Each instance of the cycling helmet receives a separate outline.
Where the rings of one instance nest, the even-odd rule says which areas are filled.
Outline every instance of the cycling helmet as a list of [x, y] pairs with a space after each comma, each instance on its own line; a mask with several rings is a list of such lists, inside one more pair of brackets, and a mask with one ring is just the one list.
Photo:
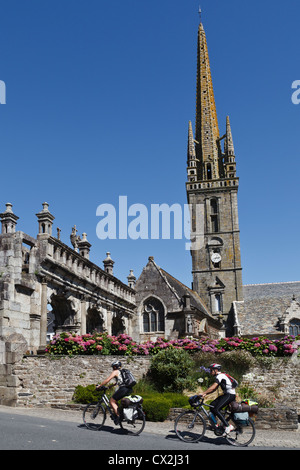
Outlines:
[[221, 369], [221, 365], [216, 363], [214, 363], [210, 365], [209, 368], [211, 370], [212, 370], [216, 369], [220, 371]]
[[121, 362], [117, 360], [115, 361], [111, 364], [111, 367], [114, 369], [120, 369], [122, 366]]

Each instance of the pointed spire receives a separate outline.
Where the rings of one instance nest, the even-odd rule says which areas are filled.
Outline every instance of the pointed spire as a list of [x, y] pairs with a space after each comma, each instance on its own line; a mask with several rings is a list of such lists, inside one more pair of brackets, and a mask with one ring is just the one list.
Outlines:
[[227, 116], [226, 121], [226, 136], [224, 146], [224, 150], [226, 155], [229, 156], [234, 156], [235, 154], [232, 136], [232, 133], [230, 123], [229, 116]]
[[189, 121], [188, 138], [188, 161], [192, 160], [196, 160], [195, 142], [194, 141], [192, 125], [191, 121]]
[[202, 22], [200, 23], [198, 31], [198, 53], [197, 76], [196, 116], [196, 140], [198, 143], [196, 146], [196, 154], [201, 166], [201, 179], [219, 179], [219, 166], [218, 168], [219, 153], [217, 140], [219, 139], [219, 131], [216, 108], [208, 52], [206, 37]]

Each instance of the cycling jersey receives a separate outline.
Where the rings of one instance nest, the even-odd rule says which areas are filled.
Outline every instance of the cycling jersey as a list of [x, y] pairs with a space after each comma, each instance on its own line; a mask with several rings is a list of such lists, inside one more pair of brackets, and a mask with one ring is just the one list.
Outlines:
[[224, 393], [225, 394], [229, 394], [236, 395], [235, 389], [232, 386], [232, 384], [229, 378], [224, 373], [220, 373], [218, 374], [217, 374], [215, 379], [216, 383], [221, 386], [221, 388]]

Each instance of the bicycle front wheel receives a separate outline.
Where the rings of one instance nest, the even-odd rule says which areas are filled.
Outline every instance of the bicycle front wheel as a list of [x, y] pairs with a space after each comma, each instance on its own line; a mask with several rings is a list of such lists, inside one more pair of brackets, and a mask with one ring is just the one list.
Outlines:
[[203, 437], [205, 433], [206, 429], [206, 423], [204, 419], [201, 414], [196, 411], [189, 410], [181, 413], [177, 418], [175, 422], [175, 432], [178, 437], [183, 441], [188, 443], [200, 441]]
[[139, 435], [143, 430], [145, 426], [145, 415], [141, 408], [140, 410], [139, 408], [137, 417], [132, 420], [127, 420], [123, 418], [120, 422], [120, 424], [121, 428], [131, 435]]
[[91, 430], [97, 431], [101, 429], [104, 424], [106, 417], [106, 411], [104, 407], [100, 403], [94, 404], [96, 403], [90, 403], [84, 408], [83, 415], [83, 421], [87, 428]]
[[241, 447], [245, 447], [249, 445], [254, 439], [255, 435], [255, 426], [253, 421], [249, 418], [245, 424], [240, 423], [237, 421], [231, 419], [229, 423], [235, 427], [226, 437], [227, 442], [231, 445]]

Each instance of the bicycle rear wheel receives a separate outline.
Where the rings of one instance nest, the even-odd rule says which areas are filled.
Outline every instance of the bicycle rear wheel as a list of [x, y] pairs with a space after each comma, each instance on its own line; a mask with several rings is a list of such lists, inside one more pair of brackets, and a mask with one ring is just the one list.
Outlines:
[[176, 435], [183, 441], [188, 443], [200, 441], [203, 437], [205, 433], [206, 429], [206, 423], [204, 419], [201, 414], [196, 411], [189, 410], [181, 413], [177, 418], [175, 422], [175, 427], [174, 427]]
[[86, 426], [88, 429], [96, 431], [101, 429], [104, 424], [106, 417], [106, 411], [104, 407], [99, 403], [89, 403], [85, 408], [83, 412], [83, 421]]
[[121, 428], [131, 435], [139, 435], [143, 430], [145, 426], [145, 415], [142, 409], [140, 409], [139, 408], [137, 417], [132, 420], [127, 420], [123, 418], [120, 422], [120, 424]]
[[249, 418], [246, 425], [238, 422], [239, 421], [230, 420], [229, 424], [234, 425], [234, 430], [229, 433], [226, 437], [227, 442], [231, 445], [242, 447], [246, 447], [254, 440], [255, 434], [255, 429], [254, 422]]

